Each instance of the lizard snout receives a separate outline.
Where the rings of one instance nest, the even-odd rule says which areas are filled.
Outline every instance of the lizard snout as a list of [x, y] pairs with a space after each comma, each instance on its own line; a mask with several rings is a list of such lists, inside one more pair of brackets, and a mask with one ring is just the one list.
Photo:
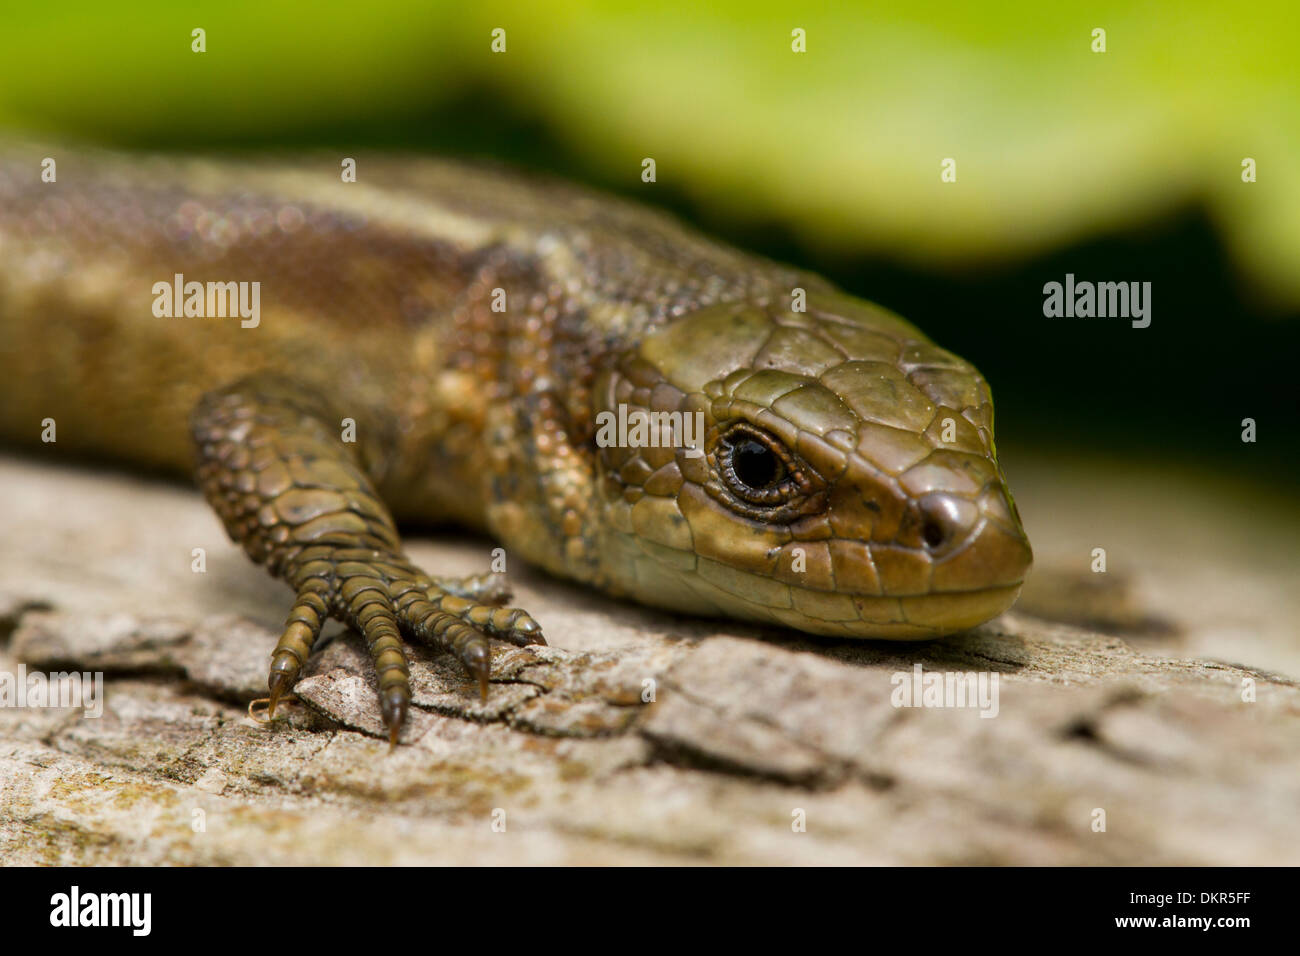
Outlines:
[[961, 496], [944, 493], [927, 494], [917, 505], [922, 519], [921, 538], [933, 564], [931, 588], [938, 592], [970, 591], [1015, 586], [1022, 583], [1032, 563], [1032, 550], [1003, 490], [996, 486], [987, 489], [974, 501]]

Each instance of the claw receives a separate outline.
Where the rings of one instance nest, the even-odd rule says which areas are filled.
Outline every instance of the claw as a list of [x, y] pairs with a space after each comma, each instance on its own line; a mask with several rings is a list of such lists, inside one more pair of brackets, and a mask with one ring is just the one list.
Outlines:
[[515, 625], [515, 632], [523, 636], [527, 644], [548, 645], [537, 622], [527, 617], [524, 621]]
[[289, 688], [291, 679], [287, 673], [276, 673], [269, 682], [269, 693], [268, 720], [273, 719], [276, 706], [280, 698]]
[[491, 672], [491, 663], [490, 652], [485, 643], [466, 649], [462, 659], [471, 676], [477, 678], [479, 685], [481, 700], [486, 702]]
[[389, 732], [390, 753], [395, 747], [407, 714], [408, 702], [404, 694], [397, 688], [392, 688], [384, 696], [381, 705], [381, 713]]

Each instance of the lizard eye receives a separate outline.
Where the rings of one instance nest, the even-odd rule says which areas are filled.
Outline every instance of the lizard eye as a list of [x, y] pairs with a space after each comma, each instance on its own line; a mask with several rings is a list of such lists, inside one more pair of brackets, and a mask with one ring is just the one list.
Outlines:
[[766, 446], [758, 442], [747, 439], [733, 447], [732, 464], [736, 477], [745, 485], [752, 489], [763, 490], [777, 483], [784, 476], [784, 465], [774, 452]]
[[777, 506], [787, 501], [798, 489], [793, 477], [793, 458], [784, 445], [767, 433], [746, 424], [736, 424], [720, 440], [717, 458], [722, 478], [732, 493], [742, 500], [760, 506]]

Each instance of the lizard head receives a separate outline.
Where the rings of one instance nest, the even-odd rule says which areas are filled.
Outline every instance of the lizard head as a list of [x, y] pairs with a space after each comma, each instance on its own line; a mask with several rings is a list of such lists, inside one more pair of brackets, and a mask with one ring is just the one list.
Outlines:
[[744, 304], [710, 306], [657, 328], [629, 350], [596, 383], [598, 474], [605, 515], [602, 529], [612, 587], [642, 601], [684, 610], [776, 623], [811, 633], [901, 639], [934, 637], [983, 623], [1012, 605], [1032, 560], [1031, 549], [995, 456], [991, 392], [971, 365], [930, 343], [916, 328], [877, 306], [830, 291], [809, 295], [804, 312]]

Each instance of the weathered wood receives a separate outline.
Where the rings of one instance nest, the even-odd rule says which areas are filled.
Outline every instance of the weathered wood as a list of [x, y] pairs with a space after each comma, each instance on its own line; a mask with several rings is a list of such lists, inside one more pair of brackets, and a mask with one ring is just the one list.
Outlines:
[[[0, 671], [103, 670], [107, 687], [104, 716], [85, 720], [78, 711], [0, 708], [0, 859], [7, 863], [648, 863], [1300, 863], [1300, 683], [1288, 676], [1211, 659], [1204, 635], [1150, 598], [1149, 585], [1070, 583], [1066, 561], [1052, 557], [1024, 608], [968, 634], [928, 646], [813, 640], [782, 632], [680, 618], [611, 602], [515, 566], [516, 601], [541, 620], [554, 647], [499, 648], [488, 702], [451, 660], [418, 649], [413, 655], [414, 713], [398, 750], [388, 753], [364, 649], [344, 632], [316, 651], [295, 702], [269, 727], [247, 718], [246, 703], [264, 690], [266, 662], [289, 596], [232, 548], [196, 494], [178, 486], [0, 458], [0, 500], [14, 510], [0, 563]], [[894, 707], [895, 675], [923, 671], [997, 674], [997, 716], [966, 709]], [[489, 542], [415, 545], [412, 554], [435, 573], [466, 573], [486, 565]], [[1039, 615], [1110, 622], [1114, 635], [1029, 616]], [[1069, 542], [1046, 534], [1040, 555], [1067, 555]], [[207, 573], [189, 570], [195, 547], [207, 549]], [[1287, 661], [1288, 648], [1271, 646], [1271, 661]], [[1097, 810], [1105, 810], [1106, 831], [1093, 830]]]

